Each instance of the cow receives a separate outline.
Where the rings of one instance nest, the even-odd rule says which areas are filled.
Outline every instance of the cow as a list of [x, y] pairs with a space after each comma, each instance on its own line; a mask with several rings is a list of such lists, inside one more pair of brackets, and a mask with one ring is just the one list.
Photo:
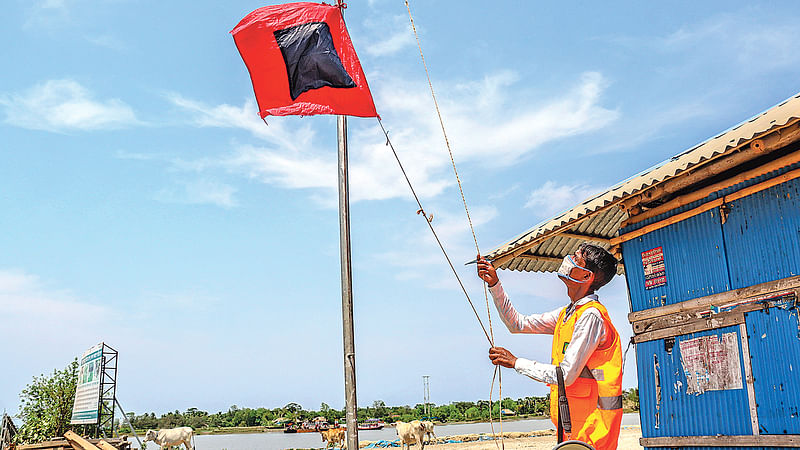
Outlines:
[[186, 450], [195, 450], [191, 442], [194, 435], [193, 429], [190, 427], [177, 427], [179, 428], [153, 430], [149, 429], [145, 435], [144, 442], [153, 441], [163, 449], [167, 449], [173, 446], [180, 446], [182, 443], [186, 448]]
[[437, 438], [434, 432], [434, 425], [432, 421], [426, 420], [421, 422], [422, 424], [425, 428], [425, 434], [428, 439], [428, 443], [430, 444], [431, 440], [431, 436], [435, 439]]
[[395, 424], [397, 435], [399, 436], [401, 443], [401, 449], [405, 449], [406, 444], [410, 450], [410, 445], [414, 443], [418, 444], [420, 446], [420, 450], [424, 449], [424, 443], [423, 439], [426, 433], [426, 428], [424, 424], [418, 420], [414, 420], [409, 423], [399, 421]]
[[344, 449], [346, 446], [345, 437], [346, 439], [345, 429], [336, 427], [324, 430], [319, 430], [323, 442], [327, 441], [326, 450], [332, 443], [335, 449], [338, 446]]

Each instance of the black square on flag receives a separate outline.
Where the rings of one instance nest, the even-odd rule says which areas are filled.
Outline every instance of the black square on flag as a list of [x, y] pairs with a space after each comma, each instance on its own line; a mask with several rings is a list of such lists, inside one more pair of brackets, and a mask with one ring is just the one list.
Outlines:
[[333, 40], [327, 22], [311, 22], [276, 31], [273, 33], [282, 53], [286, 66], [292, 101], [296, 100], [299, 95], [309, 90], [328, 86], [336, 88], [354, 88], [356, 84], [344, 68], [333, 44]]

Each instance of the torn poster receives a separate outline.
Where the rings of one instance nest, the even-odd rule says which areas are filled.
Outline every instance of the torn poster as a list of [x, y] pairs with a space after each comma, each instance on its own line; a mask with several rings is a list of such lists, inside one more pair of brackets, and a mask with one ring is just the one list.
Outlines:
[[730, 390], [743, 388], [741, 372], [741, 366], [738, 342], [738, 336], [736, 332], [724, 333], [720, 336], [716, 335], [704, 336], [679, 342], [680, 356], [682, 366], [687, 380], [686, 385], [686, 393], [698, 395], [711, 390]]
[[641, 256], [645, 280], [645, 288], [650, 289], [666, 285], [665, 267], [663, 249], [662, 247], [658, 247], [641, 253]]

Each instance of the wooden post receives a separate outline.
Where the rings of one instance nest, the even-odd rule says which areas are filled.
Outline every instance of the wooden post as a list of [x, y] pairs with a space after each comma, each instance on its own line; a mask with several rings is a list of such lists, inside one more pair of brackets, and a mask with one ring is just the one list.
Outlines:
[[349, 449], [358, 449], [357, 409], [354, 332], [353, 318], [352, 277], [350, 254], [349, 189], [348, 177], [347, 132], [347, 117], [341, 115], [337, 117], [338, 151], [339, 208], [340, 230], [340, 253], [342, 301], [344, 370], [346, 408], [347, 444]]
[[79, 450], [101, 450], [94, 445], [77, 434], [71, 431], [67, 431], [64, 435], [64, 437], [70, 444], [74, 449]]

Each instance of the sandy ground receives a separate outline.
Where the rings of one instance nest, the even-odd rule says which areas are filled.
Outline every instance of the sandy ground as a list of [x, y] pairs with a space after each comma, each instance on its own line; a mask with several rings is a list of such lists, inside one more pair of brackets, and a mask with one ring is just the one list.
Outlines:
[[[504, 439], [504, 448], [507, 450], [524, 449], [545, 450], [552, 450], [556, 443], [555, 431], [551, 430], [538, 432], [537, 431], [535, 436], [523, 436], [523, 433], [503, 433], [508, 436]], [[431, 449], [450, 450], [497, 450], [500, 443], [499, 441], [486, 440], [488, 441], [477, 441], [458, 443], [445, 443], [437, 444]], [[639, 439], [641, 436], [641, 430], [639, 426], [623, 426], [620, 435], [618, 450], [640, 450], [644, 448], [639, 445]], [[452, 436], [448, 439], [459, 440], [460, 436]], [[476, 435], [467, 435], [466, 437], [473, 437]], [[441, 438], [442, 441], [449, 438]], [[362, 442], [362, 447], [366, 443]]]

